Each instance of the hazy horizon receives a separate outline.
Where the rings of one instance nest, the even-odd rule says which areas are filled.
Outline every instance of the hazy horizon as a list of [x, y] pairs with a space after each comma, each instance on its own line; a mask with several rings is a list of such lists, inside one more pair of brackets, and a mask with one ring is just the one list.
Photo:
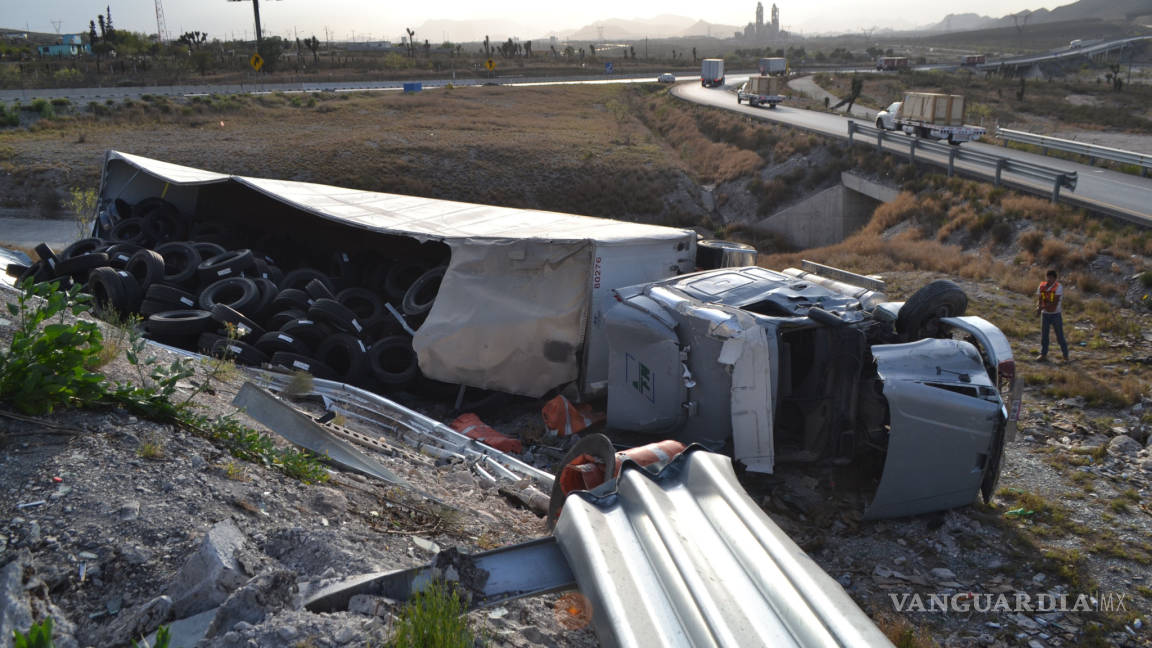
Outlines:
[[[437, 15], [422, 15], [427, 10], [417, 5], [390, 11], [359, 0], [331, 0], [320, 7], [294, 0], [264, 1], [259, 9], [265, 34], [303, 38], [313, 35], [334, 40], [399, 40], [407, 26], [417, 30], [427, 22], [448, 20], [484, 22], [486, 34], [505, 24], [510, 28], [493, 37], [515, 36], [528, 39], [568, 33], [589, 25], [613, 19], [650, 20], [661, 15], [679, 16], [720, 25], [742, 26], [754, 20], [756, 1], [724, 4], [701, 15], [702, 4], [680, 0], [632, 3], [623, 15], [618, 4], [595, 0], [575, 6], [543, 6], [523, 0], [510, 0], [496, 5], [488, 15], [476, 15], [477, 3], [454, 0], [437, 6]], [[1071, 3], [1067, 0], [1050, 2], [1027, 0], [974, 0], [950, 10], [913, 2], [888, 4], [879, 17], [873, 5], [845, 0], [829, 0], [822, 3], [778, 3], [782, 28], [803, 35], [855, 31], [876, 28], [909, 29], [939, 22], [949, 13], [974, 13], [996, 17], [1026, 9], [1052, 8]], [[147, 33], [156, 33], [155, 3], [138, 0], [130, 5], [72, 0], [47, 0], [4, 12], [0, 27], [51, 33], [57, 30], [52, 21], [60, 21], [60, 33], [87, 32], [89, 23], [110, 4], [114, 27]], [[174, 37], [186, 31], [204, 31], [212, 38], [254, 38], [254, 23], [251, 3], [217, 0], [220, 9], [205, 13], [202, 0], [166, 0], [163, 4], [168, 34]], [[435, 42], [475, 40], [474, 34], [454, 34], [446, 33], [417, 33], [417, 39]], [[765, 22], [769, 20], [772, 1], [765, 2]]]

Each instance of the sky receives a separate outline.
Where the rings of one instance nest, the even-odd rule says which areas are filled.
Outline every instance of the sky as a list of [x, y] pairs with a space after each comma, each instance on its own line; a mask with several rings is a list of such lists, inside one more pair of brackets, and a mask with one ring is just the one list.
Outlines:
[[[584, 0], [568, 3], [533, 0], [443, 0], [428, 6], [417, 2], [396, 3], [391, 6], [369, 0], [264, 0], [259, 4], [264, 31], [272, 35], [305, 37], [315, 34], [321, 39], [342, 40], [398, 40], [406, 27], [417, 28], [429, 19], [504, 21], [516, 26], [508, 32], [526, 39], [569, 31], [610, 18], [651, 18], [664, 13], [726, 25], [743, 25], [754, 20], [755, 0], [728, 1], [719, 6], [694, 0], [634, 0], [624, 5], [612, 0]], [[783, 28], [803, 34], [855, 31], [870, 27], [908, 28], [938, 22], [950, 11], [965, 11], [998, 17], [1025, 9], [1052, 8], [1074, 0], [968, 0], [949, 9], [947, 4], [914, 0], [889, 0], [885, 2], [862, 2], [858, 0], [823, 0], [800, 2], [777, 1]], [[156, 33], [155, 0], [0, 0], [0, 27], [54, 33], [53, 21], [61, 21], [60, 33], [87, 32], [88, 22], [110, 5], [114, 27], [149, 33]], [[208, 33], [210, 38], [253, 38], [254, 22], [251, 1], [203, 0], [162, 0], [168, 32], [174, 37], [186, 31], [196, 30]], [[434, 42], [454, 39], [450, 33], [423, 35]], [[769, 15], [772, 0], [765, 0], [765, 20]]]

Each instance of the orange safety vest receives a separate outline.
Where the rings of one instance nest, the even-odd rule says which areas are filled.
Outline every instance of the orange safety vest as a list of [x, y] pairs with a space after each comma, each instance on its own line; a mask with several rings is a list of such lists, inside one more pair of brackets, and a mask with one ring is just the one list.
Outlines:
[[1045, 282], [1041, 283], [1038, 291], [1039, 303], [1042, 310], [1049, 313], [1056, 312], [1059, 302], [1059, 297], [1056, 292], [1060, 285], [1058, 281], [1050, 282]]

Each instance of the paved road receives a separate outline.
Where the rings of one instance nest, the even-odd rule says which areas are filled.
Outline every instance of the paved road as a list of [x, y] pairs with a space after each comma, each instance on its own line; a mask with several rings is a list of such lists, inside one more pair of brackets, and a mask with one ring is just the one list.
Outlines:
[[30, 250], [44, 241], [57, 252], [78, 239], [78, 227], [75, 220], [54, 220], [19, 218], [0, 218], [0, 247], [17, 247]]
[[[1077, 171], [1078, 183], [1075, 191], [1063, 190], [1061, 196], [1062, 201], [1099, 210], [1152, 227], [1152, 178], [1146, 178], [978, 142], [962, 144], [971, 149], [1067, 171]], [[723, 108], [766, 120], [784, 123], [827, 135], [847, 139], [847, 118], [841, 115], [800, 109], [782, 104], [775, 109], [753, 108], [737, 103], [732, 86], [712, 89], [704, 88], [695, 83], [682, 83], [673, 88], [674, 95], [691, 102]], [[1044, 188], [1034, 183], [1005, 174], [1005, 178], [1034, 188], [1043, 195], [1051, 191], [1051, 187]], [[854, 120], [865, 125], [874, 125], [869, 121]], [[965, 169], [974, 173], [978, 169]]]

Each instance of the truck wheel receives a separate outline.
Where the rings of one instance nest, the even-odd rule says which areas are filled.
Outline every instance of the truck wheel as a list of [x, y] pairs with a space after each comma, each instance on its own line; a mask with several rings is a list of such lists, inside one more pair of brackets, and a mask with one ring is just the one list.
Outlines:
[[738, 94], [737, 99], [737, 103], [740, 104], [742, 103], [742, 100]]
[[952, 136], [948, 136], [948, 144], [952, 145], [953, 146], [958, 146], [962, 143], [958, 141], [957, 141], [952, 138]]
[[877, 119], [876, 124], [875, 124], [877, 129], [882, 131], [886, 130], [884, 123], [882, 119]]
[[940, 332], [939, 318], [964, 315], [967, 305], [967, 296], [959, 286], [948, 280], [936, 280], [918, 290], [900, 309], [895, 326], [903, 341], [913, 341], [929, 337], [936, 337]]

